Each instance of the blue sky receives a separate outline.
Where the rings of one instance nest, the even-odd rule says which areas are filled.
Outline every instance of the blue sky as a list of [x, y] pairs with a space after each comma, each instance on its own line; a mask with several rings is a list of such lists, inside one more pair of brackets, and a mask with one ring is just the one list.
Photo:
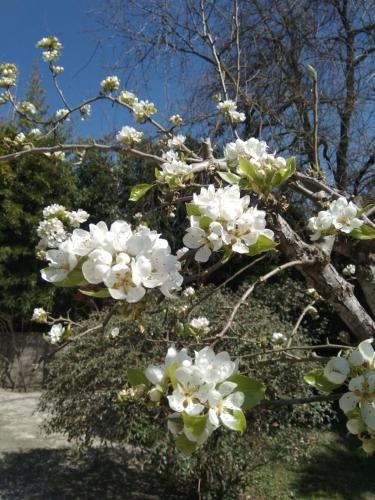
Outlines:
[[[113, 53], [111, 48], [102, 43], [98, 47], [98, 42], [102, 37], [98, 29], [93, 16], [87, 15], [101, 4], [100, 0], [0, 0], [2, 17], [2, 28], [0, 32], [0, 62], [14, 62], [19, 70], [19, 83], [17, 89], [17, 99], [23, 98], [34, 60], [38, 60], [47, 94], [51, 112], [64, 106], [51, 84], [50, 74], [41, 57], [41, 50], [35, 47], [36, 42], [44, 36], [53, 35], [57, 36], [63, 44], [63, 55], [57, 64], [64, 66], [65, 71], [60, 77], [60, 84], [69, 103], [73, 105], [97, 94], [101, 79], [109, 74], [113, 74], [109, 68], [113, 60]], [[83, 124], [77, 119], [73, 120], [74, 133], [98, 137], [115, 131], [124, 124], [128, 124], [132, 121], [124, 110], [114, 111], [108, 104], [102, 103], [94, 109], [90, 120]], [[163, 110], [164, 102], [163, 89], [160, 80], [156, 77], [150, 81], [148, 89], [139, 90], [141, 98], [153, 100], [159, 109]], [[127, 76], [118, 70], [116, 73], [123, 82]], [[0, 116], [7, 115], [7, 110], [2, 106]]]

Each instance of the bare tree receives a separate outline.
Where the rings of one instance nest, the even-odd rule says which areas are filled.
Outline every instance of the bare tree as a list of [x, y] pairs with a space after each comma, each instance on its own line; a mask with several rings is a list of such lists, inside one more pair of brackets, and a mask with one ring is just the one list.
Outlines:
[[[214, 112], [213, 96], [219, 92], [224, 97], [236, 99], [247, 114], [243, 135], [261, 136], [272, 143], [280, 151], [299, 154], [303, 166], [317, 168], [319, 163], [330, 181], [339, 189], [353, 193], [370, 195], [374, 185], [374, 112], [375, 2], [370, 0], [184, 0], [176, 3], [165, 0], [107, 0], [105, 7], [98, 17], [103, 27], [110, 30], [112, 39], [124, 49], [118, 63], [134, 70], [136, 76], [142, 68], [158, 66], [159, 70], [170, 78], [174, 76], [181, 84], [181, 64], [188, 63], [183, 76], [189, 90], [186, 95], [191, 122], [196, 124], [200, 119], [209, 117], [213, 136], [223, 132]], [[317, 72], [317, 99], [314, 99], [314, 80], [306, 69], [309, 63]], [[315, 117], [314, 109], [319, 103], [319, 112]], [[200, 105], [191, 106], [192, 101]]]

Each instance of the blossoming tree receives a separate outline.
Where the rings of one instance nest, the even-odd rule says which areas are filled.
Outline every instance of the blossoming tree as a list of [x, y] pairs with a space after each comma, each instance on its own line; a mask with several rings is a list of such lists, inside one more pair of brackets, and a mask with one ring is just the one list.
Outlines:
[[[374, 208], [360, 206], [345, 193], [331, 188], [318, 164], [303, 173], [294, 157], [284, 158], [272, 153], [266, 143], [256, 138], [240, 138], [239, 131], [245, 116], [228, 94], [219, 58], [215, 58], [225, 98], [217, 102], [217, 114], [233, 133], [233, 140], [225, 145], [222, 156], [207, 136], [197, 152], [187, 146], [185, 136], [177, 132], [184, 122], [180, 115], [171, 116], [168, 124], [163, 125], [153, 117], [157, 112], [153, 103], [139, 98], [128, 90], [122, 89], [118, 76], [109, 76], [100, 83], [97, 95], [77, 105], [69, 105], [61, 89], [58, 78], [65, 68], [55, 65], [62, 52], [62, 45], [56, 37], [46, 37], [37, 43], [50, 70], [54, 85], [64, 105], [49, 122], [33, 119], [37, 109], [29, 102], [17, 102], [11, 90], [16, 85], [17, 67], [11, 63], [0, 64], [1, 103], [12, 106], [15, 112], [35, 124], [35, 128], [7, 139], [9, 153], [0, 157], [0, 161], [32, 154], [53, 156], [63, 162], [66, 154], [81, 156], [89, 150], [111, 151], [140, 158], [155, 169], [154, 183], [133, 186], [129, 201], [136, 203], [153, 190], [158, 191], [162, 207], [170, 211], [178, 204], [186, 204], [186, 228], [180, 248], [174, 254], [167, 240], [143, 222], [143, 214], [136, 214], [134, 221], [116, 220], [108, 227], [104, 221], [91, 221], [88, 225], [89, 214], [80, 209], [71, 212], [61, 205], [53, 204], [44, 209], [37, 231], [40, 238], [36, 251], [37, 258], [46, 262], [41, 272], [42, 278], [56, 286], [78, 288], [81, 294], [94, 298], [112, 300], [113, 306], [104, 321], [93, 329], [106, 331], [111, 318], [122, 304], [139, 315], [148, 314], [147, 301], [151, 294], [158, 295], [160, 301], [176, 301], [180, 293], [194, 302], [194, 282], [224, 265], [236, 255], [245, 261], [243, 270], [255, 265], [277, 250], [285, 262], [273, 268], [252, 283], [230, 313], [222, 329], [209, 335], [210, 325], [206, 317], [189, 318], [188, 310], [181, 311], [180, 330], [190, 336], [189, 344], [193, 346], [196, 338], [207, 344], [192, 354], [186, 347], [176, 348], [183, 338], [177, 331], [174, 339], [165, 339], [166, 355], [163, 363], [154, 362], [147, 367], [127, 369], [129, 386], [119, 393], [119, 403], [143, 397], [167, 409], [167, 427], [176, 436], [176, 447], [187, 455], [205, 442], [221, 424], [238, 433], [245, 430], [247, 413], [256, 405], [272, 406], [338, 399], [340, 407], [348, 417], [348, 430], [360, 438], [367, 453], [375, 451], [375, 354], [371, 344], [375, 331], [373, 300], [365, 308], [354, 294], [350, 281], [357, 273], [353, 262], [340, 272], [332, 263], [331, 256], [353, 245], [360, 256], [359, 264], [374, 272], [369, 242], [375, 238], [375, 224], [370, 218]], [[241, 364], [218, 347], [234, 323], [239, 310], [249, 299], [255, 287], [288, 268], [296, 268], [306, 278], [312, 303], [302, 311], [293, 331], [285, 334], [274, 332], [274, 354], [287, 353], [292, 349], [312, 349], [321, 362], [320, 349], [337, 349], [340, 353], [328, 362], [326, 368], [313, 370], [300, 382], [310, 384], [326, 394], [295, 400], [265, 400], [266, 388], [262, 382], [241, 374]], [[91, 141], [46, 147], [38, 144], [76, 114], [86, 121], [99, 100], [127, 109], [139, 127], [147, 123], [160, 132], [159, 154], [146, 153], [142, 148], [143, 131], [130, 126], [122, 126], [112, 142], [107, 144]], [[294, 335], [304, 317], [319, 297], [328, 300], [359, 343], [358, 350], [349, 345], [292, 346]], [[56, 352], [93, 330], [86, 330], [68, 317], [55, 318], [41, 306], [34, 309], [33, 320], [51, 326], [45, 337]], [[290, 207], [287, 196], [292, 192], [300, 193], [307, 200], [315, 214], [297, 231], [286, 221]], [[363, 293], [368, 296], [374, 290], [370, 280]], [[316, 72], [310, 67], [310, 76], [316, 82]], [[213, 57], [217, 51], [212, 40]], [[347, 392], [338, 391], [346, 384]]]

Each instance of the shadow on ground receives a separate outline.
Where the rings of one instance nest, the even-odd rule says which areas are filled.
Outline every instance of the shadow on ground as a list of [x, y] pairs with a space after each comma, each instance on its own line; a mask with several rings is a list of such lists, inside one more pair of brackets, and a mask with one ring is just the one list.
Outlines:
[[79, 458], [70, 449], [35, 449], [23, 452], [12, 452], [4, 454], [0, 459], [0, 500], [60, 500], [139, 499], [146, 500], [167, 499], [172, 500], [193, 499], [192, 495], [182, 494], [167, 487], [165, 479], [156, 474], [149, 471], [127, 467], [124, 454], [111, 449], [89, 449], [85, 454]]
[[314, 453], [308, 463], [298, 468], [298, 473], [293, 485], [294, 494], [298, 498], [323, 498], [349, 500], [373, 500], [375, 496], [375, 456], [368, 457], [358, 448], [359, 440], [346, 436], [331, 443], [327, 443], [321, 446], [318, 452]]

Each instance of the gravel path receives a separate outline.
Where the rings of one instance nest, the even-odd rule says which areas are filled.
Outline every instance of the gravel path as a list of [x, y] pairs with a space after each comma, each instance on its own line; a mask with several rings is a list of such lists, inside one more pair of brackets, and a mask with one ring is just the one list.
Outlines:
[[5, 452], [11, 452], [41, 448], [59, 448], [68, 446], [67, 442], [61, 435], [43, 436], [39, 426], [43, 419], [43, 415], [37, 411], [37, 406], [40, 396], [40, 392], [24, 393], [15, 393], [8, 391], [4, 391], [0, 389], [0, 457]]
[[79, 455], [61, 435], [44, 436], [39, 427], [44, 416], [36, 411], [40, 393], [14, 393], [0, 390], [0, 500], [165, 500], [186, 499], [193, 500], [195, 496], [187, 495], [166, 487], [166, 479], [157, 475], [153, 472], [128, 465], [126, 452], [122, 449], [92, 448]]

